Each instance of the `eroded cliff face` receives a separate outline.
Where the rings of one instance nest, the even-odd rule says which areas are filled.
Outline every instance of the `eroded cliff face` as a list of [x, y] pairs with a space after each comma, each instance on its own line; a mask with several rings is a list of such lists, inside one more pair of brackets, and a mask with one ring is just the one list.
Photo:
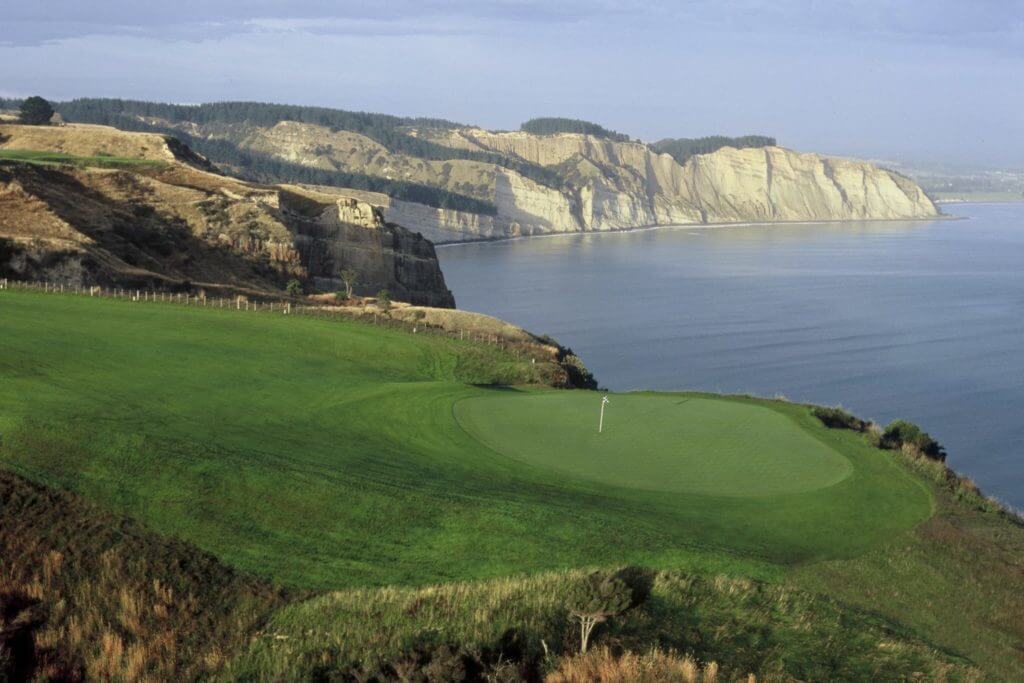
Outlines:
[[495, 204], [497, 215], [478, 214], [384, 199], [387, 219], [441, 242], [567, 232], [618, 230], [658, 225], [760, 221], [829, 221], [871, 219], [922, 219], [940, 215], [934, 204], [912, 180], [867, 163], [795, 152], [781, 147], [726, 149], [690, 158], [685, 166], [639, 142], [618, 142], [581, 134], [536, 135], [523, 132], [494, 132], [476, 128], [439, 128], [403, 129], [405, 133], [454, 150], [472, 150], [499, 154], [516, 163], [526, 162], [547, 168], [557, 180], [544, 185], [503, 165], [466, 160], [428, 160], [397, 153], [358, 133], [285, 120], [272, 126], [174, 124], [195, 135], [227, 139], [244, 148], [313, 167], [354, 172], [437, 187]]
[[500, 212], [493, 222], [507, 226], [510, 233], [558, 232], [623, 229], [654, 225], [759, 221], [823, 221], [868, 219], [913, 219], [935, 217], [940, 213], [926, 194], [910, 179], [867, 163], [794, 152], [780, 147], [736, 149], [727, 147], [711, 154], [695, 156], [682, 166], [667, 154], [658, 154], [639, 142], [616, 142], [575, 134], [540, 136], [519, 132], [497, 133], [476, 129], [431, 132], [431, 139], [444, 145], [493, 150], [557, 169], [568, 180], [560, 198], [552, 198], [522, 182], [504, 182], [505, 193], [494, 194]]
[[32, 145], [18, 148], [96, 156], [98, 149], [115, 156], [145, 153], [152, 164], [116, 168], [0, 162], [0, 277], [45, 279], [73, 284], [99, 284], [135, 287], [217, 287], [260, 295], [278, 295], [289, 279], [297, 278], [330, 290], [342, 290], [338, 275], [344, 267], [357, 271], [357, 292], [371, 294], [386, 288], [394, 299], [422, 305], [452, 307], [455, 302], [443, 279], [432, 244], [423, 237], [385, 221], [382, 209], [360, 199], [298, 188], [255, 185], [210, 172], [191, 164], [191, 152], [154, 135], [128, 133], [90, 125], [78, 139], [74, 128], [33, 130], [19, 125], [0, 128], [4, 145]]

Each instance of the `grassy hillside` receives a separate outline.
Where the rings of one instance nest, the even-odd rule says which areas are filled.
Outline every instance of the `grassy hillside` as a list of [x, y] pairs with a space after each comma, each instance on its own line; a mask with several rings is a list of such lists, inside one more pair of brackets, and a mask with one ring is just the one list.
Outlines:
[[542, 389], [535, 365], [495, 346], [342, 321], [7, 290], [0, 291], [0, 469], [9, 471], [0, 478], [0, 610], [37, 629], [36, 646], [58, 648], [76, 633], [74, 657], [47, 659], [103, 675], [283, 680], [447, 666], [516, 666], [534, 672], [559, 668], [576, 641], [565, 598], [583, 578], [578, 568], [641, 565], [631, 573], [644, 598], [597, 631], [600, 642], [641, 652], [656, 646], [720, 665], [725, 681], [755, 673], [765, 680], [1017, 680], [1024, 672], [1024, 528], [938, 464], [872, 448], [860, 432], [825, 428], [807, 407], [776, 401], [691, 394], [612, 394], [602, 435], [595, 434], [600, 393]]
[[[187, 539], [237, 566], [295, 586], [328, 587], [466, 579], [585, 564], [635, 562], [666, 567], [694, 564], [748, 567], [856, 554], [927, 517], [931, 504], [925, 491], [884, 456], [844, 433], [827, 431], [802, 407], [762, 401], [737, 401], [727, 419], [770, 423], [774, 434], [821, 464], [796, 491], [742, 486], [731, 492], [721, 478], [742, 468], [735, 455], [744, 449], [755, 472], [781, 452], [763, 448], [753, 430], [732, 439], [722, 475], [701, 474], [719, 482], [709, 490], [652, 489], [641, 479], [615, 484], [614, 472], [581, 476], [581, 451], [588, 451], [594, 425], [569, 426], [560, 444], [527, 459], [496, 452], [473, 436], [481, 421], [467, 433], [452, 414], [457, 401], [504, 401], [504, 420], [520, 415], [519, 432], [542, 412], [560, 424], [564, 415], [545, 390], [492, 390], [475, 385], [529, 379], [530, 365], [491, 347], [389, 331], [359, 323], [242, 315], [237, 312], [7, 292], [0, 299], [6, 334], [0, 366], [1, 463], [39, 481], [69, 487], [166, 533]], [[715, 457], [715, 430], [698, 435], [711, 457]], [[580, 394], [577, 401], [590, 402], [595, 418], [599, 394]], [[613, 397], [614, 410], [639, 399]], [[659, 458], [671, 452], [671, 443], [662, 442]], [[582, 403], [564, 413], [568, 420]]]
[[[587, 574], [573, 571], [417, 588], [361, 588], [315, 595], [283, 592], [234, 570], [184, 542], [163, 538], [133, 521], [114, 516], [68, 492], [50, 490], [0, 470], [0, 557], [0, 615], [0, 675], [9, 680], [70, 680], [366, 680], [372, 672], [410, 677], [417, 671], [434, 679], [461, 680], [458, 673], [481, 668], [495, 680], [535, 679], [546, 670], [570, 671], [581, 663], [563, 656], [576, 650], [576, 632], [566, 609], [566, 598]], [[965, 659], [938, 651], [893, 622], [806, 591], [739, 578], [693, 576], [676, 571], [656, 572], [635, 569], [619, 572], [641, 591], [634, 607], [599, 630], [600, 642], [644, 652], [655, 645], [687, 653], [657, 655], [684, 676], [703, 667], [729, 681], [755, 671], [762, 680], [785, 680], [792, 677], [902, 678], [924, 675], [931, 679], [970, 680], [977, 671]], [[603, 647], [594, 654], [609, 660]]]
[[182, 541], [161, 537], [136, 522], [113, 515], [68, 492], [51, 490], [4, 471], [0, 475], [0, 681], [42, 680], [190, 680], [217, 672], [286, 599], [285, 594], [262, 581], [238, 572]]

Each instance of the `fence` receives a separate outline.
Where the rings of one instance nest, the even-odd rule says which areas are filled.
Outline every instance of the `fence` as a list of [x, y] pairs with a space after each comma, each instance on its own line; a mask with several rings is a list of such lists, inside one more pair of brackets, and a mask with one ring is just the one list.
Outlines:
[[539, 345], [508, 340], [498, 335], [465, 329], [456, 330], [421, 322], [398, 319], [375, 312], [360, 312], [321, 305], [312, 306], [286, 301], [251, 301], [245, 296], [225, 297], [208, 297], [203, 293], [179, 292], [98, 286], [68, 285], [64, 283], [31, 282], [0, 278], [0, 290], [28, 290], [45, 293], [110, 298], [142, 303], [167, 304], [258, 313], [270, 313], [287, 316], [311, 317], [330, 320], [345, 320], [386, 327], [415, 334], [425, 334], [474, 343], [491, 344], [512, 354], [518, 359], [528, 359], [533, 363], [545, 360], [530, 352]]

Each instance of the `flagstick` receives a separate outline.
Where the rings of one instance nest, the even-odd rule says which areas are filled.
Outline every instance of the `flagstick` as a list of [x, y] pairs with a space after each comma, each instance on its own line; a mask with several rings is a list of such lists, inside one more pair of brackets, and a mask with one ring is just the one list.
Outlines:
[[605, 406], [609, 401], [606, 395], [602, 400], [601, 405], [599, 423], [599, 433], [603, 433], [603, 418], [604, 414]]

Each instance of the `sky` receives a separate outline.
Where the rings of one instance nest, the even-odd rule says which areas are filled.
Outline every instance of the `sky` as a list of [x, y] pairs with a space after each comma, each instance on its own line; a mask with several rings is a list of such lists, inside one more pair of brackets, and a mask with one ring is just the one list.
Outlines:
[[51, 99], [102, 96], [190, 103], [221, 100], [258, 100], [451, 119], [491, 128], [512, 129], [533, 116], [563, 116], [586, 119], [645, 140], [718, 134], [768, 134], [790, 148], [886, 160], [1024, 169], [1024, 0], [681, 0], [676, 2], [619, 0], [398, 0], [358, 1], [184, 0], [153, 2], [146, 0], [0, 0], [0, 96], [42, 95]]

